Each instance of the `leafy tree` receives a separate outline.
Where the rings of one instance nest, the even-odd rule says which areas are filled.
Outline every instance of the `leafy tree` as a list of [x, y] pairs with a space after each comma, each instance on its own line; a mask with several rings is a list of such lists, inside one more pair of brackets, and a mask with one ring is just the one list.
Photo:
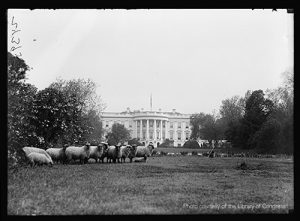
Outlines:
[[223, 100], [220, 109], [220, 113], [223, 119], [227, 121], [228, 122], [233, 122], [238, 120], [242, 118], [244, 110], [243, 103], [244, 102], [242, 98], [238, 96], [233, 96], [232, 98]]
[[191, 138], [193, 139], [197, 139], [199, 138], [203, 139], [208, 140], [211, 145], [213, 140], [217, 142], [222, 139], [224, 138], [224, 122], [222, 119], [218, 119], [216, 115], [200, 113], [201, 114], [195, 114], [191, 116], [192, 132]]
[[205, 114], [201, 112], [201, 113], [198, 114], [194, 114], [190, 116], [190, 121], [192, 133], [191, 134], [191, 139], [195, 139], [200, 138], [200, 132], [201, 126], [203, 123], [205, 118]]
[[[7, 61], [8, 73], [7, 71], [8, 81], [8, 113], [7, 117], [8, 123], [7, 127], [8, 129], [8, 149], [9, 153], [8, 158], [8, 163], [13, 164], [15, 163], [24, 156], [21, 148], [26, 145], [38, 142], [38, 138], [34, 132], [35, 128], [30, 125], [30, 120], [33, 115], [32, 108], [32, 103], [36, 94], [37, 88], [32, 85], [25, 82], [26, 78], [26, 74], [29, 68], [23, 59], [13, 55], [8, 52]], [[15, 156], [13, 158], [10, 156]]]
[[261, 127], [266, 121], [268, 117], [273, 111], [273, 101], [264, 98], [264, 94], [262, 90], [257, 90], [252, 92], [251, 96], [246, 100], [245, 110], [245, 114], [243, 118], [239, 122], [239, 124], [234, 134], [236, 139], [230, 140], [233, 142], [234, 146], [238, 146], [245, 149], [251, 149], [255, 148], [252, 136], [258, 131], [259, 131]]
[[275, 119], [270, 119], [265, 122], [264, 122], [262, 126], [250, 139], [251, 145], [255, 147], [256, 148], [258, 152], [271, 152], [276, 153], [278, 150], [280, 146], [280, 132], [281, 128], [280, 127], [280, 123]]
[[117, 145], [119, 143], [124, 143], [124, 142], [129, 140], [130, 138], [130, 131], [127, 129], [126, 129], [124, 125], [117, 123], [116, 123], [112, 125], [111, 133], [110, 131], [108, 134], [108, 143], [111, 145]]
[[[75, 114], [75, 110], [70, 110], [70, 107], [66, 101], [64, 94], [60, 91], [56, 89], [52, 88], [47, 88], [38, 92], [36, 98], [34, 102], [33, 108], [35, 113], [35, 118], [31, 120], [31, 124], [35, 126], [38, 136], [43, 137], [46, 145], [53, 144], [57, 142], [62, 139], [65, 134], [70, 128], [71, 121], [73, 121], [79, 118], [79, 113]], [[70, 117], [69, 112], [73, 112]]]
[[83, 116], [83, 120], [82, 121], [81, 126], [83, 129], [83, 131], [82, 140], [86, 141], [87, 140], [95, 145], [101, 142], [102, 141], [101, 136], [102, 138], [102, 123], [99, 116], [96, 112], [95, 110], [90, 110], [88, 113]]
[[67, 129], [63, 135], [62, 139], [66, 142], [74, 143], [76, 141], [80, 143], [85, 143], [85, 141], [89, 141], [95, 143], [101, 142], [102, 126], [100, 114], [105, 105], [101, 102], [101, 98], [97, 95], [96, 90], [96, 83], [89, 79], [88, 80], [80, 79], [75, 79], [67, 81], [65, 80], [59, 79], [50, 85], [50, 88], [60, 91], [62, 93], [65, 100], [65, 104], [67, 107], [65, 110], [65, 124]]

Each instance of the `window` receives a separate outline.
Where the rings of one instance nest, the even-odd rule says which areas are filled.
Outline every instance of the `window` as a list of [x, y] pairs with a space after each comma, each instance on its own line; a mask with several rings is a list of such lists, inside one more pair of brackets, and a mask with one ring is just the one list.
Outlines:
[[173, 140], [173, 131], [170, 131], [170, 139]]
[[181, 122], [178, 122], [178, 128], [181, 129]]
[[173, 124], [174, 123], [170, 122], [170, 128], [173, 128]]
[[190, 128], [189, 127], [189, 123], [187, 121], [186, 123], [186, 129]]
[[150, 139], [153, 139], [153, 132], [150, 132]]
[[178, 140], [181, 140], [181, 132], [178, 132], [177, 137]]

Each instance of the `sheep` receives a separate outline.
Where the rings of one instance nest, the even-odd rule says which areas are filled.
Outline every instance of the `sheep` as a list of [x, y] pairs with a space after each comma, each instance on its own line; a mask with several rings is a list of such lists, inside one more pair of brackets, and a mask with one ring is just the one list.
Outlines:
[[112, 160], [115, 164], [116, 161], [119, 162], [119, 158], [121, 158], [120, 153], [120, 146], [116, 145], [117, 146], [109, 146], [107, 152], [107, 162], [110, 162], [110, 164]]
[[152, 155], [153, 147], [154, 149], [153, 145], [149, 145], [147, 146], [133, 146], [131, 149], [129, 156], [128, 156], [130, 160], [130, 162], [132, 162], [132, 158], [137, 157], [146, 157], [146, 158], [151, 156]]
[[128, 157], [130, 153], [131, 147], [130, 145], [125, 145], [127, 146], [121, 146], [120, 148], [121, 162], [122, 164], [122, 161], [125, 162], [127, 157]]
[[62, 147], [64, 148], [48, 148], [46, 151], [51, 157], [53, 161], [64, 163], [65, 163], [67, 158], [65, 152], [67, 146]]
[[43, 154], [49, 159], [52, 164], [53, 164], [53, 162], [51, 156], [44, 150], [40, 148], [32, 147], [23, 147], [22, 149], [25, 153], [27, 157], [30, 153], [36, 152], [37, 153]]
[[140, 157], [135, 159], [134, 162], [146, 162], [147, 158], [145, 155], [144, 157]]
[[66, 148], [65, 152], [67, 159], [68, 162], [72, 161], [70, 160], [75, 160], [79, 159], [81, 164], [86, 163], [87, 163], [90, 153], [90, 146], [91, 145], [87, 144], [84, 146], [79, 147], [75, 146], [70, 146]]
[[44, 164], [52, 166], [53, 165], [53, 161], [48, 158], [45, 154], [36, 152], [32, 152], [28, 154], [27, 157], [29, 160], [32, 166], [37, 165], [42, 165]]
[[103, 152], [99, 159], [99, 162], [101, 159], [102, 163], [104, 162], [104, 158], [107, 157], [108, 153], [108, 149], [109, 147], [108, 143], [102, 142], [99, 144], [103, 146]]
[[90, 146], [90, 153], [89, 158], [91, 158], [95, 160], [97, 164], [99, 158], [99, 163], [101, 159], [103, 163], [103, 159], [102, 156], [104, 153], [104, 145], [102, 144], [97, 145], [99, 146]]

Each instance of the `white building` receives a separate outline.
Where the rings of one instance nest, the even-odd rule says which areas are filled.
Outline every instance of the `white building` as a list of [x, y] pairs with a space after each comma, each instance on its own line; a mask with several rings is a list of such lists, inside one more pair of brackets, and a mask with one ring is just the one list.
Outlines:
[[152, 142], [156, 148], [161, 143], [166, 139], [174, 140], [174, 146], [177, 147], [183, 146], [183, 145], [189, 138], [191, 134], [190, 118], [190, 114], [184, 114], [178, 113], [174, 108], [172, 112], [164, 112], [159, 109], [159, 111], [144, 111], [143, 109], [139, 110], [131, 111], [128, 107], [126, 111], [120, 113], [114, 112], [102, 112], [102, 119], [104, 132], [104, 136], [110, 131], [113, 124], [118, 123], [123, 124], [130, 132], [131, 138], [137, 138], [141, 142], [147, 145]]

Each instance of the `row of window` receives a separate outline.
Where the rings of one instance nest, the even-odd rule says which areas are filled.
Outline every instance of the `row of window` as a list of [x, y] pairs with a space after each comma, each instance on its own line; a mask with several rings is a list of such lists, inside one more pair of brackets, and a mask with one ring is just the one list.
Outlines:
[[[170, 123], [169, 127], [172, 128], [174, 128], [174, 122], [170, 122]], [[154, 127], [153, 121], [152, 123], [149, 123], [149, 127], [152, 128]], [[177, 125], [178, 130], [179, 129], [181, 129], [181, 125], [179, 122]], [[109, 123], [107, 122], [106, 121], [105, 127], [109, 127]], [[142, 123], [144, 124], [142, 125], [145, 129], [146, 126], [146, 123]], [[138, 120], [138, 125], [137, 123], [138, 128], [140, 127], [140, 123]], [[132, 128], [132, 124], [129, 123], [129, 128]], [[160, 124], [157, 124], [156, 127], [159, 128], [160, 128]], [[186, 125], [185, 128], [188, 129], [189, 127], [189, 125]], [[163, 128], [165, 128], [165, 123], [162, 124]], [[121, 122], [113, 122], [115, 123], [119, 123]], [[121, 123], [122, 124], [124, 125], [124, 123]]]
[[[153, 137], [154, 133], [153, 132], [149, 132], [149, 138], [151, 139], [155, 138]], [[181, 140], [181, 134], [179, 131], [177, 134], [177, 140]], [[169, 139], [172, 140], [174, 139], [173, 132], [170, 132], [170, 136]], [[143, 132], [142, 135], [142, 139], [146, 139], [146, 132]], [[161, 133], [157, 132], [156, 137], [158, 139], [160, 139], [160, 134]], [[187, 141], [189, 138], [189, 133], [184, 134], [186, 135], [185, 138]], [[165, 139], [165, 133], [162, 133], [162, 139]], [[138, 137], [136, 138], [140, 138], [140, 134], [138, 132]]]

